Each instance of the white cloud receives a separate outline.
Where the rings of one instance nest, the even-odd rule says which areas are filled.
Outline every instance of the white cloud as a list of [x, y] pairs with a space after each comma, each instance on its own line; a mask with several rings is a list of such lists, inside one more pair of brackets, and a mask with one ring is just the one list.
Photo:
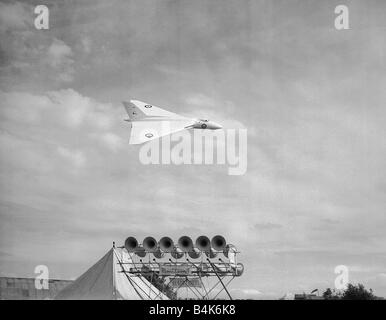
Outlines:
[[[62, 169], [63, 164], [67, 163], [76, 169], [84, 168], [92, 158], [91, 165], [95, 165], [102, 159], [101, 155], [107, 149], [114, 152], [121, 150], [125, 146], [125, 141], [120, 135], [119, 128], [125, 133], [123, 126], [113, 126], [114, 123], [121, 123], [120, 114], [114, 110], [111, 104], [104, 104], [84, 96], [72, 89], [52, 91], [46, 94], [36, 95], [25, 92], [8, 92], [0, 91], [0, 127], [4, 132], [1, 136], [1, 141], [9, 151], [2, 159], [5, 163], [14, 163], [14, 167], [21, 166], [23, 170], [31, 170], [29, 163], [39, 167], [39, 163], [44, 165], [45, 171]], [[52, 157], [53, 148], [65, 162], [58, 162], [58, 157]], [[17, 141], [18, 148], [13, 147]], [[73, 170], [69, 167], [63, 167], [68, 169]]]
[[112, 111], [111, 105], [97, 103], [96, 101], [92, 101], [91, 103], [93, 107], [91, 108], [91, 112], [87, 112], [87, 122], [94, 127], [101, 130], [107, 130], [111, 128], [113, 121], [114, 123], [114, 118], [115, 114]]
[[379, 273], [376, 277], [377, 280], [379, 284], [386, 286], [386, 273]]
[[84, 53], [89, 54], [91, 51], [92, 47], [92, 43], [91, 39], [87, 37], [83, 37], [81, 41], [82, 48], [84, 52]]
[[73, 67], [74, 61], [72, 57], [73, 55], [72, 49], [63, 41], [55, 38], [51, 44], [47, 49], [47, 61], [57, 72], [60, 78], [64, 82], [69, 82], [73, 80], [74, 69]]
[[0, 32], [4, 32], [8, 30], [16, 30], [25, 29], [29, 25], [33, 25], [29, 21], [31, 20], [30, 17], [27, 6], [26, 6], [19, 2], [13, 3], [0, 3]]
[[242, 289], [242, 292], [247, 295], [259, 295], [262, 293], [258, 290], [254, 289]]
[[36, 32], [32, 22], [35, 16], [33, 13], [33, 5], [17, 2], [12, 4], [0, 4], [0, 34], [2, 42], [2, 60], [0, 66], [0, 76], [4, 85], [14, 85], [16, 82], [19, 86], [24, 84], [31, 85], [35, 85], [42, 82], [46, 82], [46, 87], [61, 83], [72, 82], [75, 73], [74, 64], [74, 55], [71, 47], [62, 40], [51, 36], [47, 36], [46, 32]]
[[19, 91], [10, 92], [0, 91], [0, 113], [4, 120], [8, 120], [14, 122], [37, 124], [43, 121], [47, 121], [46, 125], [55, 124], [55, 125], [64, 126], [74, 129], [86, 126], [91, 130], [101, 132], [108, 130], [114, 121], [118, 121], [111, 105], [109, 104], [103, 104], [84, 96], [72, 89], [53, 91], [40, 95], [35, 95], [30, 93]]
[[108, 129], [114, 120], [111, 105], [107, 104], [102, 104], [87, 97], [83, 96], [74, 90], [70, 89], [55, 91], [47, 93], [53, 103], [53, 111], [55, 111], [58, 118], [70, 127], [77, 128], [83, 125], [86, 125], [94, 130], [101, 130]]
[[74, 167], [79, 168], [83, 167], [86, 163], [86, 158], [82, 151], [78, 150], [74, 150], [60, 146], [57, 149], [57, 151], [61, 156], [69, 161]]
[[251, 288], [238, 288], [240, 289], [234, 288], [236, 289], [231, 289], [230, 292], [233, 298], [240, 299], [256, 299], [263, 295], [262, 294], [259, 290]]
[[8, 92], [0, 91], [0, 104], [1, 108], [0, 113], [2, 117], [12, 121], [24, 123], [40, 123], [42, 113], [49, 108], [52, 103], [48, 97], [44, 96], [38, 96], [25, 92]]
[[193, 106], [197, 106], [203, 108], [212, 108], [216, 106], [216, 100], [215, 100], [210, 97], [206, 95], [201, 93], [196, 93], [198, 94], [193, 94], [187, 97], [185, 100], [186, 103]]
[[68, 59], [73, 55], [72, 50], [71, 48], [62, 41], [57, 39], [54, 39], [51, 45], [49, 46], [47, 51], [49, 62], [53, 67], [57, 67], [62, 65]]
[[[370, 265], [347, 265], [349, 272], [366, 273], [376, 273], [380, 271], [382, 269], [378, 266]], [[384, 274], [385, 275], [386, 277], [386, 274]], [[381, 273], [380, 275], [382, 275]]]
[[113, 133], [109, 132], [105, 133], [104, 132], [101, 136], [101, 140], [105, 143], [105, 145], [113, 151], [116, 151], [120, 149], [124, 146], [124, 140], [119, 136]]
[[87, 115], [91, 108], [90, 103], [90, 99], [82, 96], [77, 92], [71, 89], [63, 90], [48, 93], [50, 97], [53, 100], [58, 117], [60, 117], [71, 127], [77, 127], [82, 125]]

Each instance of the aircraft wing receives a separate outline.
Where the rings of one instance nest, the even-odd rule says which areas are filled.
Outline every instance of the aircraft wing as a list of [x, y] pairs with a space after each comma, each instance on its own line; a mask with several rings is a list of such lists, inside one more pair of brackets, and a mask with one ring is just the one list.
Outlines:
[[130, 118], [130, 119], [134, 120], [145, 119], [149, 117], [165, 118], [178, 119], [188, 119], [175, 113], [167, 111], [163, 109], [147, 103], [136, 100], [130, 100], [130, 102], [123, 102], [126, 110]]
[[184, 118], [180, 120], [163, 120], [135, 121], [131, 122], [131, 132], [129, 142], [129, 144], [139, 144], [167, 135], [189, 128], [194, 122], [194, 120]]

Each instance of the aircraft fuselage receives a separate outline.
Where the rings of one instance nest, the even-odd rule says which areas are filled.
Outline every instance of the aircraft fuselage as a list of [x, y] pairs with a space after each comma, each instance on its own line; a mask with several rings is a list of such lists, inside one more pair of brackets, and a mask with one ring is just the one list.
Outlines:
[[206, 129], [213, 130], [222, 129], [222, 126], [212, 121], [206, 120], [197, 120], [195, 124], [192, 127], [192, 128], [197, 129]]

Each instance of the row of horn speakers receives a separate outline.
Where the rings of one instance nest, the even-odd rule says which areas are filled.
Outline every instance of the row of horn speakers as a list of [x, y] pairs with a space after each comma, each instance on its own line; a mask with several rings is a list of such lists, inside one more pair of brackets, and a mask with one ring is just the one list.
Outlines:
[[128, 237], [125, 241], [125, 247], [128, 252], [132, 252], [143, 258], [148, 253], [152, 253], [157, 258], [162, 258], [166, 253], [170, 253], [176, 259], [182, 258], [187, 253], [192, 259], [196, 259], [200, 257], [202, 253], [205, 253], [208, 257], [213, 258], [217, 256], [218, 252], [222, 252], [227, 258], [230, 251], [237, 252], [234, 246], [229, 244], [227, 245], [225, 238], [220, 235], [216, 235], [211, 240], [206, 236], [199, 236], [196, 240], [194, 244], [192, 239], [186, 235], [179, 238], [176, 245], [170, 237], [163, 237], [157, 242], [155, 238], [151, 237], [146, 237], [143, 241], [141, 246], [135, 237]]

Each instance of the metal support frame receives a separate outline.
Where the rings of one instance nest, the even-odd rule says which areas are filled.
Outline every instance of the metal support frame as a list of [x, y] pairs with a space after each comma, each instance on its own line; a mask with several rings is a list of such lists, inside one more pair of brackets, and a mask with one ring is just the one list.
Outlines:
[[[170, 299], [178, 299], [178, 293], [182, 287], [186, 288], [199, 300], [210, 300], [210, 294], [221, 284], [221, 288], [212, 299], [216, 299], [224, 290], [231, 301], [233, 299], [227, 288], [230, 283], [239, 275], [233, 265], [229, 262], [225, 262], [220, 259], [220, 262], [214, 262], [207, 258], [205, 263], [202, 257], [200, 262], [192, 262], [186, 257], [185, 262], [181, 259], [177, 259], [166, 261], [152, 259], [142, 259], [138, 257], [133, 253], [129, 252], [130, 261], [124, 261], [118, 258], [118, 263], [121, 267], [121, 272], [125, 273], [126, 277], [141, 299], [160, 299], [162, 294], [166, 295]], [[146, 292], [132, 280], [129, 275], [140, 278], [144, 284], [143, 278], [147, 280], [146, 283], [152, 283], [149, 287], [149, 293]], [[180, 278], [185, 279], [176, 287], [172, 287], [173, 280]], [[201, 285], [200, 289], [191, 282], [192, 278], [198, 279]], [[209, 286], [209, 280], [215, 277], [218, 281], [213, 284], [213, 281]], [[193, 269], [188, 272], [183, 272], [185, 267], [189, 267]], [[208, 279], [207, 286], [203, 280], [204, 278]], [[152, 290], [153, 285], [158, 291]], [[178, 268], [181, 268], [181, 273], [178, 273]], [[176, 269], [170, 268], [173, 264]], [[224, 281], [229, 277], [229, 281]]]

